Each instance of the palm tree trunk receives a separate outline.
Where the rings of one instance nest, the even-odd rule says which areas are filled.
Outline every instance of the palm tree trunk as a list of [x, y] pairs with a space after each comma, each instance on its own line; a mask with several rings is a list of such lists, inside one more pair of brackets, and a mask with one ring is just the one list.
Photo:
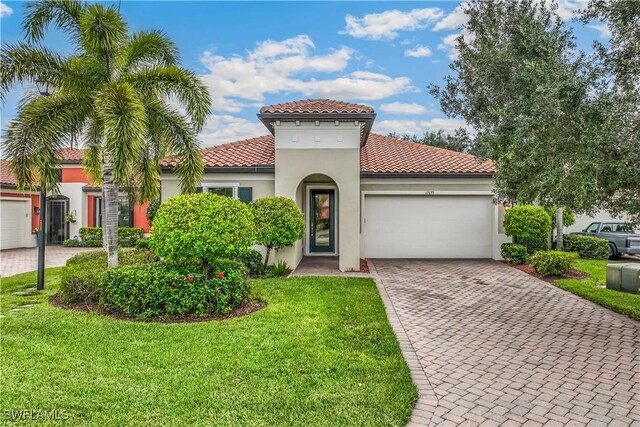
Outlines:
[[118, 186], [113, 182], [111, 161], [107, 153], [103, 153], [103, 179], [102, 192], [104, 208], [102, 224], [103, 228], [103, 248], [107, 251], [108, 259], [108, 268], [118, 268], [118, 197], [119, 195]]
[[556, 250], [564, 250], [563, 235], [563, 211], [562, 207], [559, 202], [556, 207]]

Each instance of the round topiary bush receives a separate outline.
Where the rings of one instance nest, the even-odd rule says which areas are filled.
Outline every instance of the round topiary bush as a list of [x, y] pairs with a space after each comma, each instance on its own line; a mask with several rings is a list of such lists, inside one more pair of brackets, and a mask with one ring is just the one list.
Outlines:
[[173, 197], [161, 203], [154, 218], [151, 233], [150, 246], [158, 256], [171, 263], [186, 265], [200, 264], [205, 277], [208, 276], [211, 263], [218, 258], [234, 259], [255, 242], [255, 226], [251, 210], [243, 202], [227, 197], [206, 193], [198, 193]]
[[526, 246], [528, 254], [532, 254], [540, 250], [547, 250], [549, 236], [551, 231], [552, 219], [543, 207], [523, 205], [514, 207], [506, 212], [503, 225], [505, 230], [505, 234], [512, 237], [514, 242]]
[[302, 238], [304, 233], [304, 218], [301, 211], [293, 200], [285, 197], [268, 197], [254, 200], [250, 205], [255, 221], [257, 233], [256, 243], [267, 248], [264, 265], [267, 266], [271, 250], [277, 250], [283, 247], [292, 245], [298, 240]]

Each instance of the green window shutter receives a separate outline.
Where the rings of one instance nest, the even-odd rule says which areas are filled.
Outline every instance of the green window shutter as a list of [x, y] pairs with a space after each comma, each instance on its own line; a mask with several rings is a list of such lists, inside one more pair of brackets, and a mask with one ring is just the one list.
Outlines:
[[197, 187], [195, 191], [197, 193], [202, 193], [203, 191], [203, 187]]
[[238, 190], [238, 199], [243, 202], [246, 203], [250, 203], [252, 200], [252, 187], [239, 187]]

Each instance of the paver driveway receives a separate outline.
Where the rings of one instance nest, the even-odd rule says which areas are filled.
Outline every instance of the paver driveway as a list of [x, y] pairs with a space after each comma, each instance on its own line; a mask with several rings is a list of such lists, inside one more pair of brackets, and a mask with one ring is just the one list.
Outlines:
[[640, 323], [591, 303], [503, 264], [491, 261], [427, 260], [374, 260], [373, 264], [437, 397], [437, 404], [431, 418], [432, 424], [505, 425], [640, 425]]

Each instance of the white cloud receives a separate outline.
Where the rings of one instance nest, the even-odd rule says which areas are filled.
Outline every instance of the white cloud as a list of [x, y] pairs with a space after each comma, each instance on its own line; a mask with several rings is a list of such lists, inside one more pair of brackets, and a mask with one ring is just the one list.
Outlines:
[[406, 103], [394, 102], [380, 105], [380, 111], [391, 114], [404, 114], [413, 115], [424, 114], [429, 111], [425, 106], [415, 103]]
[[446, 36], [442, 38], [441, 42], [438, 46], [438, 49], [442, 50], [446, 50], [448, 55], [449, 59], [453, 60], [457, 59], [459, 53], [456, 48], [457, 39], [462, 33], [454, 33]]
[[9, 16], [13, 13], [13, 9], [2, 2], [0, 2], [0, 18], [7, 17], [5, 16]]
[[413, 57], [417, 58], [422, 57], [427, 57], [432, 55], [432, 51], [427, 47], [422, 45], [417, 45], [412, 49], [407, 49], [404, 51], [404, 55], [408, 57]]
[[464, 121], [458, 119], [440, 118], [434, 118], [427, 120], [383, 120], [379, 122], [375, 122], [373, 129], [375, 133], [387, 134], [393, 132], [401, 135], [406, 134], [410, 134], [423, 135], [427, 130], [436, 131], [441, 130], [446, 133], [451, 134], [458, 128], [464, 128], [471, 132], [474, 130]]
[[610, 29], [607, 25], [603, 24], [593, 24], [587, 26], [599, 32], [601, 38], [606, 39], [607, 39], [611, 38], [612, 34], [611, 30]]
[[425, 8], [421, 9], [415, 9], [405, 12], [394, 9], [379, 13], [367, 14], [360, 18], [349, 15], [345, 16], [346, 28], [339, 34], [346, 34], [356, 38], [360, 38], [378, 40], [384, 39], [391, 40], [397, 37], [400, 31], [413, 31], [427, 27], [431, 23], [436, 21], [442, 18], [444, 14], [440, 8]]
[[221, 115], [211, 114], [199, 136], [202, 147], [208, 147], [255, 137], [267, 134], [268, 132], [264, 125], [256, 120], [252, 122], [248, 120], [230, 115]]
[[462, 9], [461, 5], [458, 5], [453, 11], [441, 20], [436, 23], [432, 31], [449, 30], [457, 30], [463, 25], [467, 23], [469, 19]]
[[244, 56], [235, 55], [226, 57], [207, 52], [202, 55], [201, 60], [209, 72], [201, 77], [210, 90], [213, 100], [214, 109], [220, 112], [233, 113], [238, 112], [247, 107], [256, 107], [262, 105], [267, 94], [282, 93], [298, 93], [308, 97], [328, 97], [346, 100], [376, 100], [400, 93], [418, 90], [411, 85], [411, 80], [406, 77], [391, 77], [384, 74], [362, 71], [357, 71], [330, 78], [319, 78], [317, 74], [342, 73], [354, 56], [353, 50], [345, 46], [322, 54], [314, 54], [315, 46], [312, 40], [305, 34], [281, 41], [269, 40], [259, 43], [255, 49]]

